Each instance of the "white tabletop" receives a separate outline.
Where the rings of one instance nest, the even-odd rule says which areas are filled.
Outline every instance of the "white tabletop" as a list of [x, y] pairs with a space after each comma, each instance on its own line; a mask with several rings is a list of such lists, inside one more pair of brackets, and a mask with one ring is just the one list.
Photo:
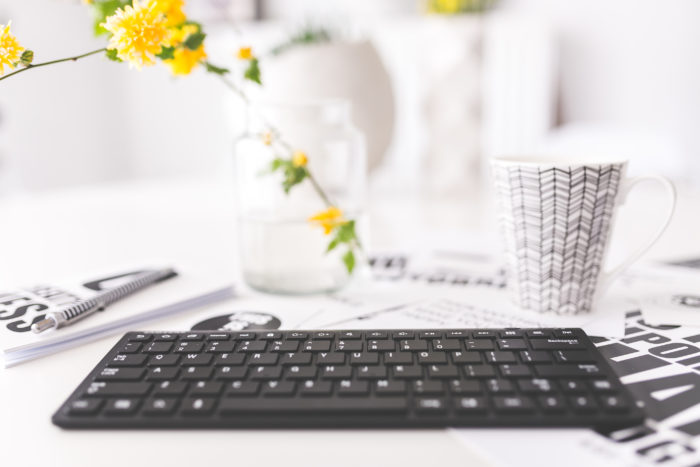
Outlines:
[[[489, 465], [478, 452], [466, 448], [444, 430], [357, 430], [87, 431], [66, 431], [51, 425], [50, 416], [117, 340], [114, 336], [10, 369], [0, 370], [0, 439], [4, 440], [3, 465], [123, 466], [128, 465], [205, 465], [233, 461], [240, 465], [393, 465], [427, 465], [458, 461], [460, 465]], [[118, 265], [138, 265], [158, 260], [236, 280], [234, 223], [231, 196], [225, 183], [193, 181], [122, 183], [34, 195], [23, 195], [0, 200], [0, 280], [1, 288], [78, 277], [87, 270], [118, 268]], [[433, 203], [404, 197], [402, 201], [392, 201], [390, 195], [381, 203], [374, 202], [370, 211], [373, 247], [396, 249], [420, 241], [435, 232], [457, 232], [492, 228], [489, 204], [459, 201]], [[678, 213], [668, 233], [649, 254], [658, 258], [700, 253], [697, 199], [681, 196]], [[656, 201], [653, 193], [636, 207], [615, 235], [633, 242], [654, 218], [650, 213]]]

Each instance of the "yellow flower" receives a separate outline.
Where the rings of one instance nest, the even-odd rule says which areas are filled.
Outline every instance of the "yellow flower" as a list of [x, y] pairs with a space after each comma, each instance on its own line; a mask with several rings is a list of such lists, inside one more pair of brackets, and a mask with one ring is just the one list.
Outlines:
[[249, 60], [253, 58], [252, 52], [252, 48], [250, 47], [240, 47], [238, 51], [237, 58], [243, 60]]
[[184, 0], [155, 0], [155, 10], [159, 13], [165, 15], [166, 21], [166, 26], [169, 27], [180, 25], [186, 21], [186, 16], [183, 10], [184, 4]]
[[16, 38], [10, 33], [11, 21], [6, 26], [0, 24], [0, 75], [4, 75], [4, 65], [8, 66], [10, 70], [14, 69], [18, 61], [20, 60], [22, 53], [25, 49], [21, 46], [19, 44]]
[[170, 33], [167, 27], [167, 22], [163, 15], [158, 9], [158, 0], [133, 0], [133, 6], [125, 6], [124, 9], [119, 9], [101, 25], [112, 34], [107, 48], [116, 49], [118, 58], [129, 62], [130, 66], [140, 69], [144, 65], [149, 66], [155, 63], [154, 56], [161, 52], [163, 46], [168, 44], [170, 39]]
[[298, 151], [294, 151], [292, 158], [292, 164], [296, 167], [304, 167], [308, 164], [308, 159], [305, 153], [302, 151], [296, 150]]
[[323, 228], [324, 230], [324, 234], [327, 235], [331, 233], [333, 229], [348, 222], [344, 218], [341, 210], [337, 207], [331, 206], [326, 210], [320, 212], [309, 218], [309, 222]]
[[273, 141], [273, 137], [272, 132], [269, 131], [262, 134], [262, 141], [264, 145], [270, 146], [271, 145]]
[[197, 50], [191, 50], [185, 47], [181, 48], [177, 48], [174, 52], [174, 58], [169, 60], [164, 61], [170, 68], [173, 75], [188, 75], [200, 62], [206, 58], [206, 54], [204, 50], [204, 46], [200, 46]]
[[170, 35], [170, 45], [175, 46], [182, 44], [191, 34], [198, 32], [197, 26], [190, 24], [188, 24], [178, 28], [172, 28]]

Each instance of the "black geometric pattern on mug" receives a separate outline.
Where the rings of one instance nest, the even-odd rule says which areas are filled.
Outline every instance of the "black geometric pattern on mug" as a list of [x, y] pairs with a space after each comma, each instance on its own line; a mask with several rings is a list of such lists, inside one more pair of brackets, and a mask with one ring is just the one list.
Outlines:
[[567, 168], [513, 167], [495, 167], [497, 191], [501, 205], [501, 226], [505, 238], [509, 274], [508, 283], [515, 300], [522, 308], [565, 315], [587, 312], [591, 308], [606, 247], [622, 170], [622, 163], [600, 166], [580, 166]]

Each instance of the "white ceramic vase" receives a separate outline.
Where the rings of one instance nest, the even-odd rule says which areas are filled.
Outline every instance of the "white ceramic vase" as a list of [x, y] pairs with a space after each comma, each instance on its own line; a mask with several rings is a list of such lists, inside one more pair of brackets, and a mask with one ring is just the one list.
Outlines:
[[356, 42], [336, 42], [305, 45], [292, 48], [279, 55], [265, 60], [263, 65], [264, 91], [268, 98], [280, 101], [292, 99], [308, 99], [343, 98], [352, 102], [352, 113], [353, 123], [365, 134], [369, 169], [373, 169], [379, 165], [390, 143], [394, 125], [394, 101], [390, 78], [373, 44], [369, 40]]

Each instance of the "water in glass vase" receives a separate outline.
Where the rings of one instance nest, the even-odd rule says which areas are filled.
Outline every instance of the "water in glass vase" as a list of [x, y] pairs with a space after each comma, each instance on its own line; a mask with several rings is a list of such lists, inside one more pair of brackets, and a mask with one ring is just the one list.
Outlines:
[[[239, 235], [241, 235], [241, 258], [243, 275], [247, 283], [255, 289], [266, 292], [292, 294], [304, 294], [335, 291], [345, 285], [351, 279], [341, 258], [347, 251], [347, 246], [341, 246], [330, 252], [325, 252], [333, 236], [323, 234], [323, 229], [311, 225], [307, 219], [268, 219], [246, 216], [239, 218]], [[348, 219], [356, 219], [358, 232], [363, 232], [364, 219], [362, 215], [348, 215]], [[356, 253], [359, 264], [361, 252]]]

